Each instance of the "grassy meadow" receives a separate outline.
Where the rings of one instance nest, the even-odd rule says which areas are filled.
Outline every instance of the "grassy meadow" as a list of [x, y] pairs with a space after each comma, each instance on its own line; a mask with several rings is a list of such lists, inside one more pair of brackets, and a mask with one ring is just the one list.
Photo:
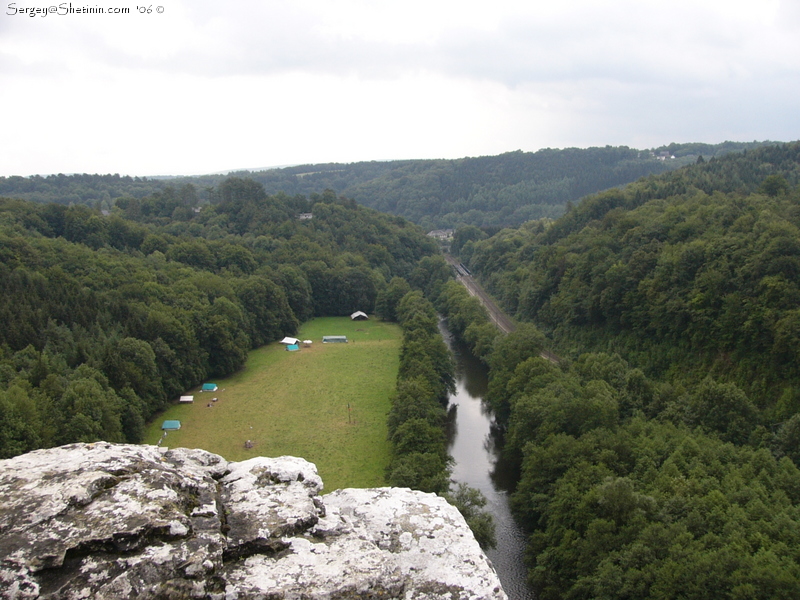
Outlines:
[[[173, 405], [148, 425], [144, 443], [156, 444], [161, 436], [161, 424], [166, 419], [179, 419], [182, 425], [179, 431], [169, 432], [162, 444], [169, 447], [201, 448], [218, 454], [234, 462], [257, 456], [297, 455], [315, 463], [328, 491], [344, 487], [370, 487], [384, 485], [384, 470], [389, 460], [386, 420], [398, 370], [401, 332], [397, 325], [373, 320], [353, 322], [348, 318], [323, 317], [304, 323], [296, 337], [313, 340], [312, 347], [289, 353], [282, 344], [273, 343], [251, 352], [244, 369], [229, 378], [213, 380], [219, 391], [199, 393], [199, 388], [186, 391], [196, 397], [193, 404]], [[322, 335], [347, 335], [349, 344], [322, 344]], [[244, 446], [248, 439], [254, 444], [250, 450]]]

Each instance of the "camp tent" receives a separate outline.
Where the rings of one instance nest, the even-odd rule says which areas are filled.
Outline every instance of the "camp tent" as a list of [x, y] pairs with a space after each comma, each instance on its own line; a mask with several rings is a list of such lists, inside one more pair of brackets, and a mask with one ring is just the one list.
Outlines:
[[294, 345], [298, 344], [299, 340], [296, 338], [290, 337], [286, 337], [279, 343], [289, 345]]
[[166, 431], [173, 430], [177, 430], [181, 428], [181, 422], [178, 420], [165, 420], [162, 425], [161, 429]]
[[323, 343], [347, 343], [347, 336], [323, 336]]
[[215, 383], [206, 383], [202, 385], [201, 391], [205, 392], [210, 391], [217, 391], [218, 387]]
[[182, 403], [193, 403], [194, 398], [191, 394], [187, 396], [181, 396], [179, 402]]
[[289, 351], [298, 351], [299, 349], [299, 345], [295, 344], [291, 344], [286, 346], [286, 350]]
[[367, 314], [361, 311], [358, 311], [353, 313], [350, 315], [351, 320], [368, 320], [368, 317], [369, 318]]
[[311, 340], [303, 340], [303, 343], [305, 347], [310, 347], [313, 343], [313, 341]]

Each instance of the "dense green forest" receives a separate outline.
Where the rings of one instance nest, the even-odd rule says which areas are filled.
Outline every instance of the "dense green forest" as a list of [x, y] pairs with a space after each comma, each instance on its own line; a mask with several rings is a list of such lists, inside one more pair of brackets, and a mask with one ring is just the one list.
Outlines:
[[[451, 228], [466, 224], [489, 227], [514, 226], [531, 219], [554, 218], [563, 214], [569, 202], [575, 202], [585, 195], [632, 182], [643, 176], [678, 168], [703, 156], [707, 159], [758, 147], [769, 142], [726, 142], [715, 145], [694, 143], [672, 144], [651, 150], [638, 150], [625, 147], [546, 149], [534, 153], [517, 151], [500, 155], [452, 160], [416, 160], [305, 165], [235, 174], [261, 183], [268, 194], [309, 195], [329, 189], [374, 209], [402, 216], [428, 229]], [[218, 187], [228, 176], [219, 175], [173, 178], [135, 178], [116, 175], [60, 175], [0, 178], [0, 196], [64, 204], [84, 204], [97, 209], [110, 210], [119, 198], [141, 199], [157, 193], [190, 204], [214, 202]]]
[[55, 203], [69, 205], [76, 205], [80, 204], [109, 211], [117, 198], [127, 197], [140, 199], [162, 190], [166, 184], [163, 180], [141, 177], [135, 177], [115, 175], [65, 174], [43, 176], [35, 175], [28, 177], [17, 176], [0, 177], [0, 197], [11, 197], [45, 203]]
[[[138, 199], [119, 200], [110, 217], [82, 205], [37, 204], [20, 200], [0, 199], [0, 457], [8, 457], [36, 448], [76, 441], [140, 441], [144, 422], [186, 389], [212, 377], [228, 375], [243, 366], [248, 350], [294, 332], [299, 322], [316, 315], [346, 315], [356, 310], [373, 311], [378, 297], [394, 277], [426, 280], [420, 260], [438, 251], [420, 228], [398, 217], [383, 215], [328, 192], [308, 197], [266, 194], [262, 186], [251, 180], [230, 177], [214, 189], [214, 203], [197, 211], [184, 197], [163, 191]], [[298, 213], [313, 212], [313, 220], [298, 220]]]
[[[533, 222], [489, 236], [476, 228], [463, 228], [454, 244], [463, 259], [522, 325], [504, 338], [492, 333], [484, 313], [457, 287], [447, 286], [436, 306], [490, 368], [489, 399], [505, 432], [505, 456], [519, 468], [520, 480], [512, 499], [513, 509], [529, 533], [528, 555], [531, 581], [541, 599], [794, 598], [800, 596], [800, 378], [797, 364], [800, 336], [800, 142], [707, 160], [615, 190], [589, 196], [556, 222]], [[544, 346], [558, 351], [562, 358], [555, 363], [539, 356]]]
[[[494, 527], [480, 492], [462, 485], [452, 490], [445, 432], [445, 407], [454, 382], [452, 358], [438, 330], [436, 312], [430, 301], [452, 277], [449, 267], [424, 231], [403, 219], [375, 213], [329, 191], [310, 196], [267, 195], [261, 185], [249, 179], [229, 178], [211, 191], [214, 203], [196, 212], [191, 194], [176, 194], [169, 187], [145, 197], [119, 199], [110, 217], [84, 206], [45, 205], [0, 198], [0, 459], [41, 447], [80, 441], [140, 442], [144, 423], [183, 391], [210, 377], [222, 377], [242, 367], [248, 350], [295, 332], [300, 321], [316, 316], [345, 315], [361, 309], [400, 323], [404, 334], [397, 388], [388, 419], [393, 458], [385, 473], [389, 483], [441, 494], [460, 509], [484, 547], [494, 544]], [[313, 213], [313, 219], [298, 219], [300, 213]]]
[[793, 335], [800, 268], [800, 206], [797, 189], [800, 178], [800, 144], [791, 144], [730, 156], [638, 182], [624, 190], [616, 190], [589, 197], [552, 226], [535, 221], [515, 230], [507, 229], [490, 239], [463, 242], [461, 253], [499, 299], [521, 320], [533, 320], [553, 341], [558, 350], [569, 353], [573, 347], [615, 351], [653, 374], [669, 374], [671, 369], [703, 378], [709, 372], [729, 379], [760, 398], [762, 408], [774, 407], [785, 391], [783, 383], [798, 377]]

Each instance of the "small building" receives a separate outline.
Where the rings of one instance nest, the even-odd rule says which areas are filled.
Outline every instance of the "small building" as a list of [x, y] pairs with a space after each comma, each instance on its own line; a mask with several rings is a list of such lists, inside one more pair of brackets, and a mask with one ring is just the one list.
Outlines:
[[314, 217], [312, 213], [301, 213], [298, 215], [298, 219], [302, 221], [303, 220], [310, 220]]
[[323, 336], [323, 343], [347, 343], [348, 341], [346, 336]]
[[290, 344], [286, 346], [286, 350], [289, 351], [298, 351], [299, 349], [299, 345], [297, 344]]
[[299, 343], [299, 339], [291, 337], [285, 337], [279, 342], [282, 344], [291, 345], [295, 345]]
[[428, 236], [441, 241], [451, 240], [454, 234], [454, 229], [442, 229], [440, 230], [433, 230], [427, 233], [427, 237]]
[[350, 316], [351, 320], [368, 320], [369, 318], [367, 314], [361, 311], [353, 312]]
[[204, 383], [202, 386], [201, 391], [204, 392], [209, 392], [217, 391], [218, 387], [215, 383]]
[[181, 422], [178, 420], [165, 420], [162, 425], [161, 429], [165, 431], [169, 431], [178, 430], [181, 428]]
[[179, 400], [180, 403], [193, 403], [194, 399], [193, 395], [189, 395], [187, 396], [181, 396]]

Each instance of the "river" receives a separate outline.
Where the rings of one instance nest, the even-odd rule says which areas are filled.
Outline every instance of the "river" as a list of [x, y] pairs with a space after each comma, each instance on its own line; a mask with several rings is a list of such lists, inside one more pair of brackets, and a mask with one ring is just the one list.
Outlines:
[[525, 545], [524, 533], [511, 516], [508, 494], [514, 478], [499, 462], [499, 449], [491, 428], [495, 417], [484, 399], [487, 391], [487, 371], [484, 365], [463, 345], [454, 341], [442, 322], [440, 329], [445, 340], [454, 353], [456, 365], [456, 393], [450, 397], [450, 412], [449, 451], [455, 462], [452, 477], [456, 482], [462, 482], [481, 491], [488, 500], [486, 508], [492, 515], [496, 526], [497, 547], [486, 552], [497, 572], [504, 589], [510, 600], [534, 600], [535, 596], [526, 581], [526, 570], [523, 560]]

